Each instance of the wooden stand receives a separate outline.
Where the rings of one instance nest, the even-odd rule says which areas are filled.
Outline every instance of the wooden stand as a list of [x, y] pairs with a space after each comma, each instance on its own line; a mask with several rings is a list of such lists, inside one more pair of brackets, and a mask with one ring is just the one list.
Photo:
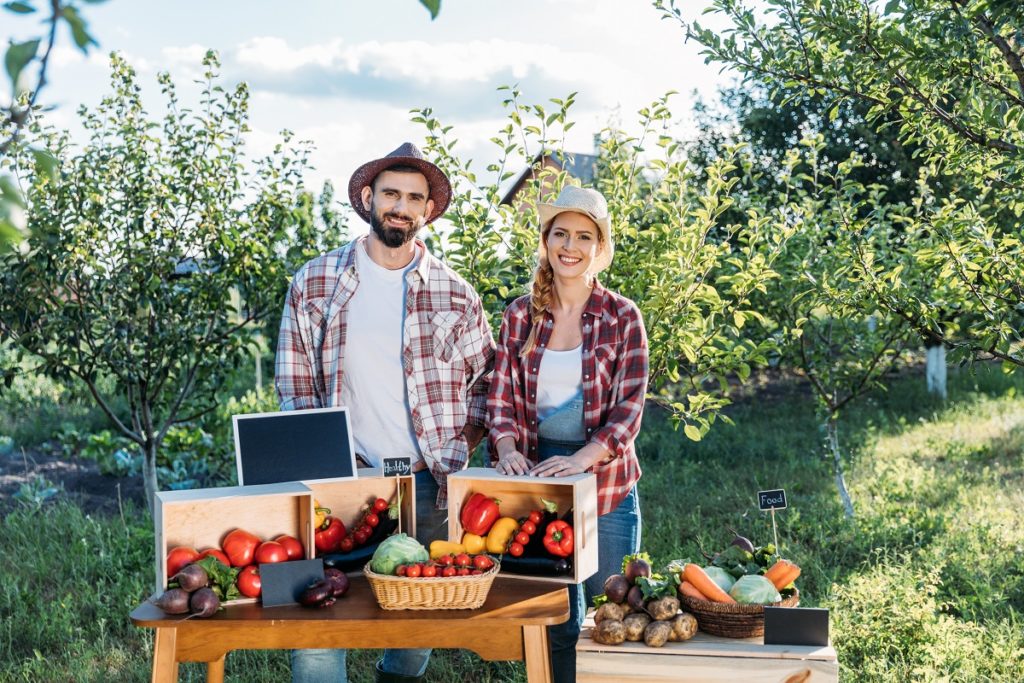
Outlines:
[[577, 682], [582, 683], [599, 683], [653, 681], [684, 681], [688, 683], [732, 683], [736, 681], [747, 683], [837, 683], [839, 668], [835, 650], [831, 647], [764, 645], [762, 638], [730, 639], [699, 633], [691, 640], [680, 643], [668, 643], [661, 648], [649, 648], [642, 642], [628, 642], [618, 646], [608, 646], [595, 643], [589, 636], [593, 623], [587, 622], [577, 647]]
[[372, 648], [462, 648], [472, 650], [486, 660], [525, 660], [529, 683], [551, 681], [546, 626], [564, 622], [569, 616], [567, 589], [547, 583], [497, 578], [483, 607], [477, 610], [388, 611], [380, 609], [364, 577], [352, 577], [349, 594], [330, 608], [304, 608], [297, 605], [265, 608], [257, 604], [233, 604], [208, 619], [185, 619], [181, 616], [167, 615], [150, 603], [141, 604], [129, 615], [134, 625], [156, 629], [152, 683], [169, 683], [177, 680], [179, 661], [207, 662], [207, 682], [222, 683], [226, 653], [235, 649]]

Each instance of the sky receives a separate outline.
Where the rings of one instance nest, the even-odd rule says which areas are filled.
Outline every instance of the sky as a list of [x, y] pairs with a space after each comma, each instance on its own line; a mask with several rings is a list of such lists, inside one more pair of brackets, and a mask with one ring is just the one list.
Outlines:
[[[541, 102], [579, 92], [570, 117], [577, 122], [566, 141], [569, 152], [592, 152], [594, 134], [615, 120], [627, 129], [637, 120], [636, 111], [671, 90], [679, 91], [670, 101], [682, 136], [693, 129], [688, 117], [695, 91], [709, 101], [731, 78], [714, 65], [705, 65], [696, 45], [686, 43], [679, 23], [664, 19], [648, 0], [442, 0], [440, 15], [434, 21], [418, 0], [294, 0], [287, 2], [220, 0], [109, 0], [101, 5], [83, 4], [81, 10], [100, 46], [84, 57], [64, 34], [52, 58], [43, 103], [56, 106], [48, 119], [60, 127], [75, 129], [79, 104], [93, 105], [108, 89], [108, 54], [118, 49], [138, 71], [147, 110], [157, 118], [165, 105], [155, 81], [158, 71], [169, 71], [184, 99], [199, 89], [191, 82], [201, 71], [200, 59], [209, 47], [220, 52], [226, 84], [246, 80], [251, 88], [249, 150], [254, 158], [269, 150], [285, 127], [316, 146], [306, 184], [315, 189], [328, 177], [342, 195], [353, 170], [365, 161], [385, 155], [406, 139], [422, 146], [425, 128], [411, 121], [410, 109], [429, 106], [460, 142], [455, 151], [480, 170], [496, 157], [491, 139], [506, 121], [499, 85], [518, 85], [526, 102]], [[5, 14], [3, 35], [28, 37], [38, 30], [32, 22]], [[677, 0], [687, 18], [698, 19], [705, 0]]]

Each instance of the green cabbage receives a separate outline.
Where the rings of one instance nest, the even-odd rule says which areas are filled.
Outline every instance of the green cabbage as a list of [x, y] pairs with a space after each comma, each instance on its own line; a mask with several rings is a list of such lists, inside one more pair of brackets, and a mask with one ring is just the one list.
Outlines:
[[727, 571], [719, 567], [709, 566], [704, 568], [705, 573], [725, 592], [729, 592], [736, 581], [732, 575]]
[[730, 596], [734, 598], [739, 604], [770, 604], [781, 601], [781, 595], [770, 580], [761, 575], [745, 575], [737, 580], [729, 592]]
[[402, 564], [409, 564], [428, 561], [429, 554], [426, 548], [413, 538], [404, 533], [400, 533], [390, 536], [381, 542], [372, 557], [370, 564], [371, 570], [379, 574], [393, 575], [397, 567]]

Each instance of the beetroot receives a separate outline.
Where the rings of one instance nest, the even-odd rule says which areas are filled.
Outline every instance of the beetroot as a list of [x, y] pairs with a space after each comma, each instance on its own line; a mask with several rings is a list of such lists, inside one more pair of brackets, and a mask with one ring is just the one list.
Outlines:
[[636, 612], [644, 611], [644, 598], [642, 590], [639, 586], [634, 586], [629, 589], [626, 598], [626, 600], [629, 606]]
[[331, 584], [332, 590], [332, 594], [334, 598], [344, 597], [349, 588], [349, 578], [345, 573], [335, 568], [327, 568], [325, 571], [325, 579]]
[[625, 577], [630, 584], [635, 584], [638, 577], [650, 577], [652, 571], [649, 562], [638, 556], [634, 556], [626, 565], [624, 572]]
[[190, 609], [195, 617], [203, 618], [212, 616], [220, 607], [220, 601], [215, 593], [211, 588], [203, 587], [192, 593], [190, 600]]
[[172, 579], [177, 582], [180, 588], [190, 593], [208, 585], [209, 581], [209, 577], [206, 571], [200, 566], [196, 564], [190, 564], [181, 569]]
[[630, 585], [626, 578], [621, 574], [612, 574], [604, 581], [603, 589], [605, 594], [612, 603], [622, 603], [625, 599], [630, 587]]
[[174, 588], [166, 590], [159, 598], [151, 602], [167, 614], [183, 614], [189, 612], [189, 593], [181, 588]]

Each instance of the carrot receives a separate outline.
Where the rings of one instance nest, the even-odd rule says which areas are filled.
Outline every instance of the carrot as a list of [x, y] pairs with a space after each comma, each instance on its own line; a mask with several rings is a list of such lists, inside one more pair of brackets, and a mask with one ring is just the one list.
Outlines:
[[780, 590], [794, 581], [799, 577], [801, 570], [799, 566], [788, 560], [780, 559], [763, 575], [767, 578]]
[[718, 586], [706, 573], [702, 568], [693, 563], [689, 563], [684, 566], [683, 578], [692, 584], [696, 589], [710, 600], [715, 602], [726, 603], [735, 603], [735, 600]]
[[692, 584], [688, 581], [684, 580], [680, 585], [679, 590], [680, 593], [685, 596], [700, 600], [707, 600], [709, 599]]

